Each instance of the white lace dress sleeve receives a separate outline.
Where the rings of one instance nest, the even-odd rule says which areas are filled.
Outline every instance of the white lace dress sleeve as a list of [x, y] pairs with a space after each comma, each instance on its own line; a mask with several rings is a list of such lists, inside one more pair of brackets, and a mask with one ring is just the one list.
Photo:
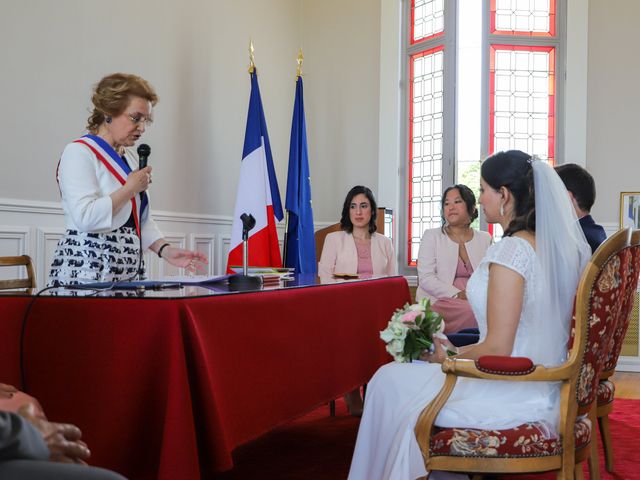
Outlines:
[[528, 356], [526, 345], [526, 339], [531, 333], [531, 325], [534, 320], [535, 295], [537, 282], [536, 275], [536, 255], [534, 249], [526, 240], [516, 237], [506, 237], [489, 248], [486, 255], [469, 281], [467, 288], [467, 296], [478, 322], [481, 340], [485, 338], [487, 329], [487, 301], [489, 270], [491, 264], [498, 264], [511, 269], [524, 278], [524, 295], [523, 306], [514, 344], [512, 356]]
[[535, 252], [531, 246], [527, 241], [517, 237], [506, 237], [489, 248], [481, 264], [487, 264], [494, 263], [502, 265], [513, 270], [525, 278], [529, 277], [532, 267], [535, 261]]

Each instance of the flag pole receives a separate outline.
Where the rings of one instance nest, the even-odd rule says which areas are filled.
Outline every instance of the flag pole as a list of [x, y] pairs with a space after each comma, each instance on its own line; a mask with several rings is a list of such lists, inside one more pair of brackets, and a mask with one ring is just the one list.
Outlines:
[[249, 51], [249, 58], [250, 64], [249, 62], [248, 72], [251, 74], [255, 73], [254, 48], [251, 37], [250, 39], [248, 51]]
[[[288, 244], [288, 231], [289, 215], [289, 211], [285, 209], [285, 228], [283, 250], [282, 258], [283, 260], [283, 266], [286, 267]], [[302, 65], [304, 57], [303, 55], [302, 48], [300, 47], [297, 58], [296, 81], [297, 83], [297, 79], [302, 76]]]
[[287, 264], [286, 262], [287, 258], [286, 256], [288, 248], [288, 231], [289, 215], [289, 211], [285, 209], [285, 228], [284, 237], [283, 250], [282, 257], [283, 267], [287, 268]]

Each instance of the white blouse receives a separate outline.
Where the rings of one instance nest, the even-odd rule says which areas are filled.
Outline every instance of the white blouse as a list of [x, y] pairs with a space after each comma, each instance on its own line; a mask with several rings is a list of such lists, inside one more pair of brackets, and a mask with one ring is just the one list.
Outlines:
[[[125, 224], [131, 215], [132, 207], [131, 201], [127, 203], [113, 215], [111, 194], [122, 186], [118, 181], [106, 168], [90, 149], [80, 143], [70, 143], [64, 149], [58, 169], [58, 179], [62, 200], [62, 207], [64, 211], [66, 229], [92, 233], [106, 233], [117, 229]], [[150, 214], [141, 226], [142, 248], [146, 249], [154, 242], [163, 236], [153, 220]], [[129, 166], [135, 165], [137, 160], [133, 152], [125, 149], [125, 158]]]

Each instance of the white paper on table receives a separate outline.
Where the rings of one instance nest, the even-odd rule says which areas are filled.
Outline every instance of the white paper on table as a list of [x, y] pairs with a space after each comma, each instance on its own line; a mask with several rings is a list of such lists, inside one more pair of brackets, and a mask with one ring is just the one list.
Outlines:
[[202, 275], [185, 275], [179, 276], [164, 276], [150, 279], [148, 280], [166, 283], [178, 283], [187, 285], [189, 284], [193, 285], [204, 284], [218, 283], [228, 279], [231, 275], [220, 275], [216, 276]]

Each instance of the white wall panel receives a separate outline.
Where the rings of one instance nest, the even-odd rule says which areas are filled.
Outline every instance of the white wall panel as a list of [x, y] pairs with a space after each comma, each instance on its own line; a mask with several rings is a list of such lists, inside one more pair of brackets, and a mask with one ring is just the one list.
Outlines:
[[208, 257], [209, 261], [205, 271], [197, 271], [196, 274], [214, 275], [215, 268], [217, 261], [216, 242], [217, 236], [214, 234], [194, 234], [190, 236], [190, 249], [203, 253]]
[[216, 270], [218, 274], [224, 274], [226, 271], [226, 266], [228, 255], [230, 248], [231, 234], [223, 234], [218, 237], [219, 239], [217, 246], [218, 253], [217, 258]]
[[55, 251], [60, 238], [64, 235], [65, 230], [62, 228], [51, 227], [46, 229], [42, 228], [37, 228], [37, 245], [35, 254], [31, 255], [35, 266], [36, 275], [38, 288], [43, 288], [47, 283], [49, 272], [49, 268], [53, 260]]

